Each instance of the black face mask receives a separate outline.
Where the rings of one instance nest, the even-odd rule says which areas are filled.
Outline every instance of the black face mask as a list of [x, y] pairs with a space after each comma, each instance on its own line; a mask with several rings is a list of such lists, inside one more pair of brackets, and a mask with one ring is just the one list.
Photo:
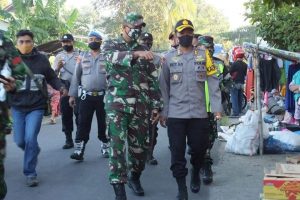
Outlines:
[[96, 50], [100, 49], [101, 43], [99, 42], [90, 42], [88, 45], [90, 49], [95, 50]]
[[193, 36], [187, 35], [183, 35], [185, 36], [178, 37], [179, 41], [179, 44], [183, 47], [188, 47], [192, 46]]
[[64, 45], [63, 48], [65, 51], [69, 52], [73, 50], [73, 46], [71, 45]]

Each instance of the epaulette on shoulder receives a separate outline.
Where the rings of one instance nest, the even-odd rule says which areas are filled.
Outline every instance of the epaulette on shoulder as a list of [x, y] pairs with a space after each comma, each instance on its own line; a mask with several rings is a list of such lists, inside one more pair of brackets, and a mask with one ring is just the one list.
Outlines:
[[168, 56], [173, 54], [177, 54], [178, 50], [176, 49], [172, 49], [170, 50], [167, 52], [166, 52], [164, 56]]

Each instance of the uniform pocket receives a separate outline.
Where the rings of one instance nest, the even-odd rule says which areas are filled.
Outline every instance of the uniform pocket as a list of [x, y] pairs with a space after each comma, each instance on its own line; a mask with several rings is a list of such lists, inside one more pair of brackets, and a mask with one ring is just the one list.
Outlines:
[[199, 82], [203, 82], [207, 80], [207, 73], [204, 65], [197, 65], [197, 67], [196, 65], [194, 69], [195, 71], [195, 80]]
[[99, 67], [99, 73], [104, 74], [106, 73], [105, 66], [105, 64], [100, 64]]
[[83, 67], [82, 70], [82, 74], [85, 75], [89, 75], [91, 72], [91, 67], [90, 66], [88, 67]]
[[182, 81], [183, 72], [183, 68], [181, 67], [171, 67], [170, 70], [170, 81], [172, 84], [181, 83]]

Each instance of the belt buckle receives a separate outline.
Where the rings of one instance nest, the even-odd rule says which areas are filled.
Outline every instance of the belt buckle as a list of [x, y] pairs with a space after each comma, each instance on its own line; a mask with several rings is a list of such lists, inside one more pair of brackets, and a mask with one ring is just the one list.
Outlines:
[[92, 92], [92, 96], [98, 96], [98, 92]]

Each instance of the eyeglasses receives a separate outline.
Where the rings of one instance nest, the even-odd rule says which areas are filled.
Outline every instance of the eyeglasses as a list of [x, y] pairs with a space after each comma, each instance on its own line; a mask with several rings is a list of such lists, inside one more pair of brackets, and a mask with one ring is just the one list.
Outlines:
[[26, 43], [27, 44], [31, 44], [32, 42], [32, 40], [18, 40], [17, 42], [20, 44]]

